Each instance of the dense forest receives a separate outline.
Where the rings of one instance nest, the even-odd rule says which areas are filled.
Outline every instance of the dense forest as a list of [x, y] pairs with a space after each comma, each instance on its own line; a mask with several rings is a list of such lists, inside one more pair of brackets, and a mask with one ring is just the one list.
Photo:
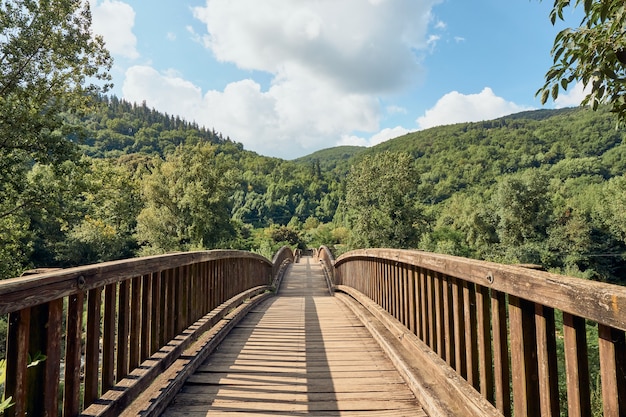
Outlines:
[[0, 201], [0, 278], [9, 278], [36, 267], [64, 267], [156, 253], [211, 248], [235, 248], [255, 251], [267, 256], [284, 243], [303, 247], [327, 244], [338, 254], [355, 247], [391, 247], [414, 248], [508, 263], [538, 264], [549, 270], [586, 278], [614, 282], [623, 281], [626, 264], [626, 145], [621, 145], [624, 132], [608, 110], [567, 109], [530, 111], [485, 122], [456, 124], [411, 133], [371, 148], [343, 147], [329, 149], [292, 161], [262, 156], [244, 149], [241, 144], [191, 122], [113, 97], [102, 96], [96, 112], [77, 120], [67, 115], [67, 124], [75, 127], [68, 137], [73, 155], [59, 163], [26, 161], [12, 165], [15, 174], [5, 176]]

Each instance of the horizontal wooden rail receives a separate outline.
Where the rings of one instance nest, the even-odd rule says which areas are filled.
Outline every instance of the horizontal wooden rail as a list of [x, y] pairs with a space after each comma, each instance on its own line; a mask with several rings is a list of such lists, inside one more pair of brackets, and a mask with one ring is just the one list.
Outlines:
[[[417, 251], [381, 249], [351, 251], [334, 261], [331, 256], [319, 253], [317, 257], [334, 266], [334, 285], [351, 287], [366, 295], [394, 317], [423, 342], [505, 416], [557, 416], [564, 410], [571, 416], [587, 416], [599, 411], [607, 416], [626, 415], [626, 288], [618, 286], [568, 277], [530, 269]], [[597, 370], [588, 358], [597, 358]]]
[[[110, 262], [0, 281], [0, 314], [9, 314], [9, 331], [6, 355], [7, 375], [4, 390], [5, 398], [12, 397], [13, 406], [5, 412], [5, 416], [75, 416], [96, 402], [154, 354], [168, 345], [199, 319], [238, 294], [254, 289], [269, 289], [275, 274], [285, 262], [293, 261], [293, 253], [287, 247], [274, 259], [281, 264], [277, 265], [259, 255], [241, 251], [222, 250], [181, 253]], [[29, 362], [43, 354], [45, 361], [29, 368]]]

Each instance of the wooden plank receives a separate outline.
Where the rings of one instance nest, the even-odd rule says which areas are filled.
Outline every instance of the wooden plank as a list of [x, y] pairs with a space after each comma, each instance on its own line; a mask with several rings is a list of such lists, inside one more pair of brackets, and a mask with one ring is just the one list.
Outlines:
[[591, 416], [591, 401], [586, 334], [585, 319], [567, 313], [563, 313], [563, 331], [565, 355], [565, 359], [568, 400], [568, 411], [570, 416]]
[[621, 416], [626, 414], [626, 339], [623, 331], [616, 330], [607, 326], [600, 325], [598, 330], [599, 336], [599, 351], [600, 357], [603, 410], [605, 416]]
[[434, 312], [435, 322], [434, 331], [436, 336], [435, 339], [436, 353], [445, 360], [445, 341], [444, 336], [445, 332], [443, 314], [444, 316], [443, 307], [442, 280], [440, 274], [433, 274], [434, 298]]
[[47, 326], [47, 336], [46, 361], [44, 361], [45, 371], [45, 376], [43, 398], [44, 396], [43, 407], [47, 413], [47, 417], [56, 417], [58, 414], [59, 390], [60, 374], [62, 330], [63, 314], [63, 298], [49, 303], [49, 316]]
[[31, 308], [26, 308], [9, 314], [7, 341], [5, 393], [6, 397], [12, 397], [13, 401], [15, 405], [5, 411], [5, 417], [22, 417], [26, 415], [27, 399], [27, 377], [28, 351], [30, 332], [30, 324]]
[[84, 400], [85, 407], [91, 405], [99, 396], [99, 387], [100, 383], [99, 379], [100, 359], [100, 327], [102, 299], [102, 288], [97, 288], [88, 291], [87, 324], [86, 328], [85, 367]]
[[464, 326], [465, 332], [465, 351], [467, 370], [467, 374], [466, 378], [468, 382], [478, 390], [480, 386], [478, 371], [478, 357], [477, 338], [476, 299], [475, 284], [462, 281], [463, 297], [463, 313], [465, 322]]
[[105, 392], [115, 384], [115, 371], [116, 367], [115, 360], [116, 332], [116, 323], [117, 285], [119, 284], [113, 283], [105, 287], [105, 294], [103, 324], [103, 330], [102, 341], [103, 345], [102, 368], [102, 392]]
[[535, 308], [533, 303], [523, 299], [509, 296], [510, 331], [511, 349], [512, 383], [515, 415], [530, 416], [540, 415], [536, 342], [536, 333], [534, 321]]
[[130, 315], [129, 352], [129, 372], [139, 366], [141, 355], [140, 343], [141, 337], [141, 311], [142, 303], [141, 299], [142, 293], [141, 285], [142, 281], [141, 277], [135, 277], [131, 279], [130, 306]]
[[459, 280], [453, 279], [452, 282], [452, 298], [453, 312], [455, 348], [455, 371], [465, 379], [467, 376], [467, 356], [465, 350], [465, 328], [464, 310], [463, 293], [462, 284], [459, 283]]
[[495, 290], [491, 290], [492, 337], [494, 356], [494, 374], [495, 396], [495, 404], [498, 410], [505, 416], [511, 416], [510, 385], [509, 354], [507, 334], [507, 311], [506, 294]]
[[555, 320], [554, 311], [553, 309], [536, 304], [535, 308], [536, 324], [537, 352], [538, 371], [541, 412], [541, 416], [560, 416], [560, 411], [558, 380], [558, 371]]
[[480, 392], [491, 404], [495, 404], [494, 389], [493, 355], [491, 340], [491, 311], [490, 313], [491, 299], [489, 289], [483, 286], [479, 286], [476, 296], [476, 318], [477, 328], [478, 356], [480, 383]]
[[626, 331], [626, 287], [570, 277], [511, 265], [506, 265], [452, 256], [412, 250], [384, 249], [368, 249], [348, 252], [336, 259], [335, 266], [339, 268], [353, 260], [382, 259], [391, 259], [395, 261], [446, 274], [481, 285], [487, 285], [493, 289], [559, 310], [569, 312], [596, 322]]
[[[4, 280], [0, 284], [0, 314], [5, 314], [28, 307], [46, 303], [75, 293], [79, 287], [83, 290], [89, 290], [129, 279], [136, 276], [140, 276], [167, 269], [207, 261], [224, 261], [229, 260], [233, 262], [240, 260], [252, 261], [266, 271], [271, 271], [272, 266], [271, 262], [261, 255], [245, 251], [231, 250], [211, 250], [169, 254], [100, 263], [93, 265], [64, 269], [52, 272]], [[266, 285], [265, 280], [258, 278], [253, 286]]]
[[117, 352], [116, 367], [116, 378], [118, 381], [128, 375], [129, 369], [129, 344], [130, 322], [131, 309], [130, 304], [131, 290], [130, 286], [131, 282], [129, 279], [119, 284], [118, 305], [118, 314], [117, 345], [116, 354]]
[[[299, 413], [319, 415], [360, 411], [384, 415], [388, 410], [397, 415], [423, 415], [421, 408], [397, 371], [368, 331], [342, 302], [333, 297], [328, 297], [320, 271], [304, 258], [284, 279], [281, 297], [268, 300], [247, 315], [187, 381], [183, 389], [163, 415], [176, 415], [186, 413], [208, 415], [219, 414], [225, 411], [272, 413]], [[397, 288], [401, 280], [399, 276], [388, 281], [388, 290], [382, 296], [392, 310], [399, 314], [398, 297], [405, 297]]]
[[64, 389], [64, 416], [72, 416], [76, 415], [80, 412], [81, 376], [82, 328], [83, 309], [85, 294], [83, 291], [70, 296], [68, 302], [67, 321], [65, 366]]
[[141, 335], [140, 342], [141, 346], [140, 351], [140, 362], [142, 362], [150, 356], [152, 352], [151, 346], [152, 336], [152, 319], [156, 314], [153, 308], [152, 285], [152, 274], [142, 276], [141, 315]]
[[443, 312], [444, 324], [443, 335], [445, 342], [445, 358], [446, 362], [450, 367], [455, 368], [455, 353], [454, 324], [452, 300], [452, 286], [450, 282], [450, 277], [443, 275], [443, 287], [442, 291], [443, 301], [443, 306], [444, 314]]
[[161, 272], [156, 272], [152, 274], [151, 281], [151, 292], [152, 316], [150, 320], [151, 329], [150, 330], [151, 337], [150, 338], [150, 354], [153, 354], [161, 348], [160, 342], [162, 330], [162, 315], [163, 315], [161, 303], [162, 283], [162, 277]]

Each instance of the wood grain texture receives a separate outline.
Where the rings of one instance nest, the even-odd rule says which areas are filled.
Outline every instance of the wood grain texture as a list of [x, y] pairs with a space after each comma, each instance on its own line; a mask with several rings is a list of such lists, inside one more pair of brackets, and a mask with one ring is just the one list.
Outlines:
[[235, 412], [251, 415], [319, 415], [426, 416], [395, 368], [366, 329], [344, 304], [328, 294], [321, 268], [305, 256], [298, 264], [294, 264], [283, 282], [279, 297], [270, 298], [249, 313], [187, 382], [163, 416], [219, 415]]
[[413, 250], [381, 249], [354, 250], [344, 254], [335, 260], [335, 266], [340, 272], [343, 266], [357, 260], [392, 260], [432, 271], [439, 272], [471, 282], [556, 309], [571, 313], [581, 317], [622, 330], [626, 330], [626, 287], [574, 278], [526, 268], [518, 266], [505, 265], [453, 256], [437, 254]]

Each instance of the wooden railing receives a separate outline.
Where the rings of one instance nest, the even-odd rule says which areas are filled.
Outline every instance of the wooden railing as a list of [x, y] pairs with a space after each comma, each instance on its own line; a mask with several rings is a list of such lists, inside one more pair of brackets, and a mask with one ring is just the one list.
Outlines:
[[355, 289], [367, 296], [399, 321], [409, 334], [424, 342], [442, 363], [453, 370], [505, 416], [558, 416], [561, 411], [570, 416], [588, 416], [592, 415], [621, 416], [626, 414], [626, 288], [523, 268], [416, 251], [375, 249], [353, 251], [341, 256], [335, 261], [323, 249], [318, 255], [334, 272], [335, 289]]
[[[111, 262], [0, 281], [0, 315], [8, 314], [9, 330], [6, 355], [7, 373], [4, 395], [15, 404], [5, 412], [5, 416], [75, 416], [80, 414], [99, 415], [98, 407], [108, 410], [108, 415], [115, 415], [176, 358], [189, 342], [184, 332], [191, 326], [205, 330], [220, 317], [204, 317], [230, 299], [235, 304], [267, 291], [283, 264], [293, 259], [293, 253], [287, 248], [275, 256], [276, 265], [259, 255], [238, 251], [213, 251], [182, 253]], [[28, 367], [30, 361], [42, 355], [46, 358], [36, 366]], [[150, 359], [149, 365], [140, 365]]]

